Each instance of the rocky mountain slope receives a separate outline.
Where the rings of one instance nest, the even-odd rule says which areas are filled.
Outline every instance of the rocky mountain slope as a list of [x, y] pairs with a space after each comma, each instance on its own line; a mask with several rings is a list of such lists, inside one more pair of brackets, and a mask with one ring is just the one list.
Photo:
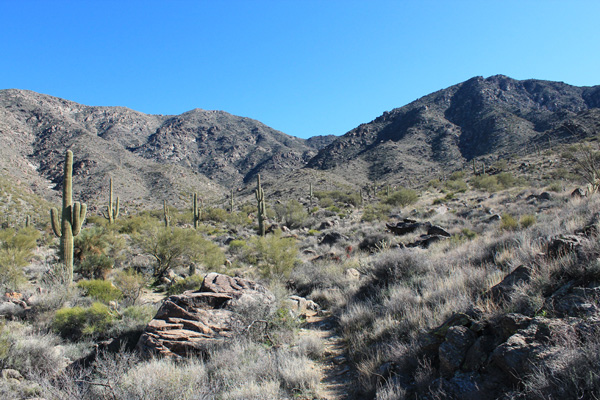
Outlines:
[[554, 141], [570, 140], [595, 134], [600, 126], [600, 86], [588, 87], [577, 87], [558, 82], [531, 80], [518, 81], [501, 75], [486, 78], [476, 77], [462, 83], [428, 95], [405, 106], [385, 113], [369, 123], [362, 124], [323, 149], [308, 163], [308, 167], [331, 171], [353, 181], [378, 180], [406, 182], [410, 179], [426, 178], [434, 174], [460, 167], [472, 159], [494, 159], [498, 157], [509, 158], [514, 155], [533, 150], [535, 146], [548, 146]]
[[59, 195], [64, 151], [70, 147], [75, 153], [75, 192], [83, 200], [105, 198], [109, 176], [114, 178], [115, 190], [125, 202], [141, 207], [156, 206], [166, 199], [174, 205], [188, 204], [191, 191], [201, 192], [205, 198], [221, 201], [230, 188], [244, 189], [241, 194], [250, 194], [255, 176], [260, 173], [268, 190], [295, 196], [306, 189], [309, 177], [318, 176], [321, 188], [356, 188], [372, 181], [413, 185], [465, 166], [472, 159], [491, 162], [499, 158], [510, 159], [514, 156], [556, 143], [594, 136], [600, 129], [600, 86], [577, 87], [558, 82], [531, 80], [520, 81], [499, 75], [485, 79], [478, 77], [431, 94], [361, 125], [342, 136], [318, 136], [305, 140], [286, 135], [252, 119], [232, 115], [222, 111], [193, 110], [176, 116], [148, 115], [121, 107], [92, 107], [25, 90], [0, 90], [0, 165], [6, 177], [20, 182], [51, 201]]
[[316, 150], [332, 141], [331, 137], [316, 138], [310, 142], [283, 134], [257, 121], [218, 111], [193, 110], [177, 116], [148, 115], [121, 107], [91, 107], [34, 92], [19, 90], [1, 90], [0, 95], [0, 166], [6, 175], [24, 181], [37, 192], [51, 198], [58, 194], [62, 171], [61, 165], [65, 150], [71, 148], [75, 153], [75, 190], [83, 200], [98, 197], [106, 188], [109, 176], [114, 177], [116, 192], [136, 204], [159, 203], [164, 199], [176, 203], [183, 200], [184, 194], [195, 190], [209, 197], [224, 192], [226, 188], [241, 184], [260, 173], [273, 178], [303, 166]]

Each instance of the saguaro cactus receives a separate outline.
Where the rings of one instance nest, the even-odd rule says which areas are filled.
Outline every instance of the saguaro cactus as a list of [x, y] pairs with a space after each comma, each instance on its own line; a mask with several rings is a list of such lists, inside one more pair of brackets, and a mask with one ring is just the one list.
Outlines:
[[199, 223], [201, 216], [201, 212], [199, 208], [198, 207], [198, 202], [197, 193], [194, 193], [193, 198], [193, 225], [195, 230], [199, 227]]
[[112, 178], [110, 178], [109, 201], [108, 205], [107, 206], [107, 213], [102, 212], [104, 217], [108, 220], [110, 224], [114, 223], [117, 218], [118, 218], [119, 212], [119, 198], [117, 195], [116, 203], [116, 207], [113, 207], [113, 187]]
[[257, 175], [257, 188], [255, 191], [255, 195], [258, 203], [257, 208], [258, 228], [258, 232], [260, 236], [265, 236], [265, 228], [264, 221], [266, 217], [265, 214], [265, 205], [264, 192], [261, 185], [260, 175]]
[[313, 187], [312, 183], [313, 182], [309, 183], [309, 199], [310, 209], [314, 208], [313, 207]]
[[230, 196], [230, 213], [233, 213], [234, 209], [234, 191], [235, 190], [231, 189]]
[[170, 225], [171, 217], [169, 213], [169, 210], [166, 201], [167, 200], [163, 200], [163, 207], [164, 219], [165, 227], [167, 227], [167, 229]]
[[64, 264], [66, 273], [67, 283], [71, 283], [73, 279], [73, 238], [79, 234], [82, 225], [85, 219], [87, 209], [86, 204], [72, 201], [72, 176], [73, 154], [69, 149], [65, 158], [63, 188], [63, 201], [60, 225], [58, 219], [58, 212], [55, 207], [51, 209], [51, 224], [55, 235], [60, 238], [60, 256]]

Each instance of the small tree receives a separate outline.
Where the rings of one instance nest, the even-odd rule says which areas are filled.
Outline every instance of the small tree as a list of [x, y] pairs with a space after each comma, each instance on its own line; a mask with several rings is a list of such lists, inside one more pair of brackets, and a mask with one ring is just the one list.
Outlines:
[[152, 256], [155, 261], [153, 276], [157, 279], [159, 279], [166, 275], [169, 270], [182, 263], [188, 263], [193, 261], [205, 263], [208, 267], [214, 267], [224, 262], [225, 258], [219, 247], [205, 239], [194, 230], [184, 229], [180, 228], [152, 227], [145, 232], [137, 235], [134, 238], [135, 243], [139, 246], [143, 252]]

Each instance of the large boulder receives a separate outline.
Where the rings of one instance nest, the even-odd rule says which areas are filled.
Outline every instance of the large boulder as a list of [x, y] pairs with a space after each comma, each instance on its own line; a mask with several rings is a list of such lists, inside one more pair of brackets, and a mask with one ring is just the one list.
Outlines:
[[137, 347], [142, 355], [160, 355], [170, 357], [184, 357], [192, 354], [205, 353], [213, 345], [231, 339], [242, 332], [247, 324], [254, 319], [260, 319], [274, 310], [275, 296], [262, 286], [252, 281], [210, 272], [204, 279], [203, 285], [199, 291], [188, 291], [178, 295], [174, 295], [165, 300], [152, 321], [148, 324], [138, 342]]

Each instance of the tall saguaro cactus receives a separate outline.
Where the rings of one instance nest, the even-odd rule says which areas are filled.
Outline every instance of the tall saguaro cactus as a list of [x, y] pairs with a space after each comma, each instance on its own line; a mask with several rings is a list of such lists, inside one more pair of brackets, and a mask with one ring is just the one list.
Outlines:
[[309, 201], [310, 209], [314, 208], [313, 207], [313, 186], [311, 181], [309, 184]]
[[258, 203], [257, 207], [258, 213], [257, 211], [258, 225], [258, 232], [260, 236], [265, 236], [265, 228], [264, 221], [266, 217], [265, 214], [265, 203], [264, 192], [261, 185], [260, 174], [257, 177], [257, 188], [255, 191], [255, 195]]
[[171, 219], [170, 213], [169, 215], [169, 210], [167, 205], [166, 200], [163, 200], [163, 206], [164, 220], [165, 226], [167, 229], [170, 225]]
[[113, 187], [112, 178], [110, 178], [109, 201], [108, 205], [107, 206], [107, 213], [103, 213], [104, 217], [108, 220], [110, 224], [114, 223], [117, 218], [118, 218], [119, 212], [119, 198], [117, 195], [116, 203], [116, 207], [113, 207]]
[[73, 279], [73, 248], [74, 236], [77, 236], [85, 219], [87, 207], [86, 204], [77, 202], [73, 203], [72, 196], [72, 177], [73, 155], [72, 151], [68, 150], [65, 159], [63, 185], [63, 201], [60, 225], [58, 218], [58, 212], [55, 207], [51, 209], [51, 224], [55, 235], [60, 238], [60, 255], [65, 267], [67, 276], [67, 282], [71, 283]]
[[199, 222], [201, 217], [201, 212], [199, 208], [198, 207], [198, 200], [197, 193], [194, 193], [193, 198], [193, 225], [196, 230], [199, 226]]
[[233, 214], [234, 210], [234, 191], [235, 190], [231, 189], [230, 194], [230, 213]]

